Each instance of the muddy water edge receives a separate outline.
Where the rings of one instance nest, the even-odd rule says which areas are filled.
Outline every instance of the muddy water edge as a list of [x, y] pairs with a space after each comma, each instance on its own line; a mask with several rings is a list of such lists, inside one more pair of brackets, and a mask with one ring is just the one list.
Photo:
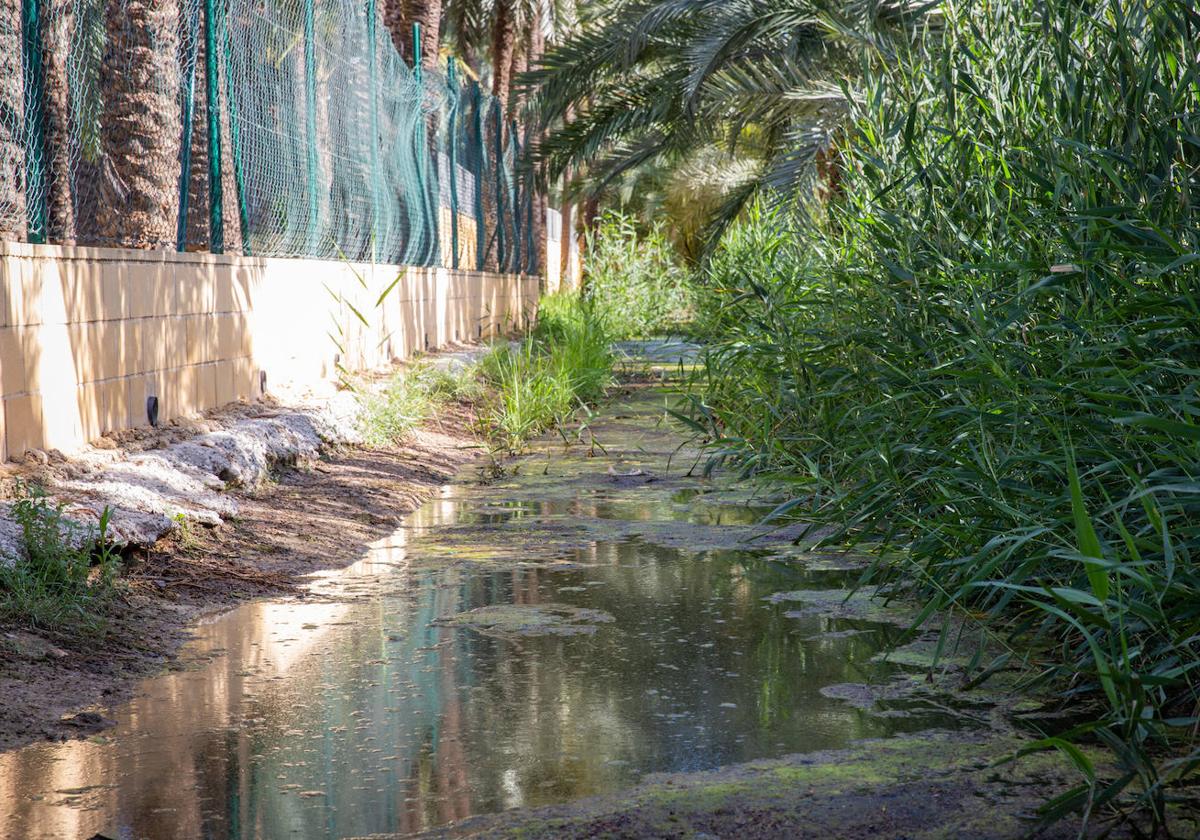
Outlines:
[[[1074, 780], [1052, 755], [992, 766], [1020, 744], [1013, 721], [1039, 704], [1003, 690], [1004, 674], [987, 687], [965, 691], [958, 678], [969, 652], [947, 650], [931, 673], [932, 635], [904, 636], [911, 609], [848, 593], [862, 558], [794, 544], [798, 531], [758, 526], [768, 502], [734, 486], [702, 478], [692, 469], [699, 455], [666, 416], [676, 396], [668, 387], [630, 385], [582, 429], [547, 438], [491, 474], [468, 468], [347, 570], [316, 575], [304, 596], [254, 602], [196, 626], [180, 669], [144, 681], [132, 702], [105, 711], [118, 725], [88, 740], [36, 745], [0, 755], [0, 836], [26, 838], [244, 838], [397, 836], [430, 831], [438, 836], [934, 836], [1021, 837], [1029, 832], [1037, 803]], [[1080, 826], [1067, 822], [1049, 835], [1074, 836]]]

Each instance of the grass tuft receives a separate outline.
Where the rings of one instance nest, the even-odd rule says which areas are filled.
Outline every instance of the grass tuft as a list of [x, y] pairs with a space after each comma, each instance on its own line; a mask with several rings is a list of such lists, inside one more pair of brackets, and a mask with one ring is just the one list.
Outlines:
[[475, 367], [467, 367], [451, 371], [437, 368], [426, 362], [418, 362], [396, 373], [381, 390], [373, 391], [363, 388], [358, 388], [362, 409], [359, 424], [364, 440], [368, 445], [382, 447], [394, 445], [402, 441], [436, 412], [439, 406], [455, 401], [472, 402], [480, 400], [483, 392]]
[[98, 528], [85, 528], [64, 517], [64, 506], [53, 504], [39, 486], [21, 486], [21, 495], [11, 506], [13, 517], [21, 528], [23, 553], [16, 557], [0, 557], [0, 618], [16, 625], [51, 631], [98, 632], [104, 628], [106, 614], [116, 593], [116, 576], [121, 557], [107, 542], [108, 508], [101, 516]]
[[484, 412], [484, 425], [499, 447], [516, 452], [526, 441], [547, 429], [564, 424], [581, 408], [601, 397], [612, 381], [613, 358], [608, 333], [597, 314], [594, 304], [570, 293], [558, 293], [542, 299], [536, 326], [528, 337], [517, 345], [504, 345], [496, 348], [481, 361], [483, 380], [496, 391]]

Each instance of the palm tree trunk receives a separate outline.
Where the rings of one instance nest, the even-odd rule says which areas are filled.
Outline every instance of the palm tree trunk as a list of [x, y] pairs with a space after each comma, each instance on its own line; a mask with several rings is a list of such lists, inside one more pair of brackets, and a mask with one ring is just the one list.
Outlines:
[[493, 120], [490, 109], [484, 126], [487, 137], [487, 152], [492, 161], [492, 167], [485, 167], [485, 183], [480, 186], [483, 190], [487, 249], [485, 256], [485, 268], [490, 271], [500, 270], [497, 242], [499, 229], [502, 222], [499, 215], [495, 193], [496, 185], [496, 167], [503, 167], [503, 159], [494, 159], [494, 151], [498, 144], [503, 147], [511, 71], [512, 57], [516, 41], [516, 21], [513, 0], [496, 0], [492, 33], [492, 94], [499, 103], [501, 116], [498, 122]]
[[[587, 257], [586, 248], [589, 235], [594, 233], [598, 226], [599, 220], [599, 197], [593, 194], [585, 198], [582, 207], [582, 229], [578, 234], [579, 250], [585, 262]], [[585, 283], [586, 271], [581, 275], [580, 289], [581, 293], [587, 292]]]
[[570, 182], [570, 174], [568, 171], [563, 178], [563, 195], [560, 209], [561, 227], [558, 258], [559, 262], [560, 288], [571, 288], [571, 262], [572, 244], [574, 236], [574, 207], [565, 193]]
[[502, 120], [497, 124], [494, 107], [485, 107], [483, 122], [483, 133], [485, 146], [484, 159], [480, 168], [480, 176], [475, 188], [482, 191], [483, 221], [485, 232], [484, 270], [494, 272], [500, 270], [498, 247], [499, 215], [496, 191], [497, 175], [497, 167], [503, 166], [503, 161], [495, 158], [494, 151], [497, 145], [496, 132], [502, 130]]
[[[532, 178], [531, 183], [533, 190], [533, 214], [532, 235], [534, 244], [537, 270], [541, 278], [542, 291], [544, 292], [549, 273], [548, 266], [548, 249], [546, 220], [549, 207], [548, 196], [541, 183], [543, 178]], [[529, 37], [527, 69], [536, 67], [540, 62], [545, 50], [545, 38], [539, 5], [537, 14], [531, 22], [529, 29]], [[543, 134], [539, 132], [532, 139], [532, 147], [540, 146]]]
[[96, 233], [102, 244], [144, 248], [170, 247], [174, 244], [178, 206], [178, 169], [181, 116], [178, 89], [179, 6], [177, 0], [108, 0], [106, 12], [107, 47], [100, 73], [103, 108], [100, 122], [105, 195], [96, 203]]
[[507, 114], [511, 86], [513, 54], [515, 50], [517, 37], [514, 0], [496, 0], [492, 36], [493, 95], [500, 101], [502, 111]]
[[842, 194], [842, 175], [838, 150], [836, 145], [832, 140], [829, 144], [818, 150], [815, 160], [815, 167], [817, 171], [817, 194], [820, 201], [827, 202]]
[[196, 57], [195, 80], [193, 90], [193, 114], [189, 173], [186, 230], [186, 248], [190, 251], [207, 251], [210, 245], [209, 229], [210, 209], [207, 87], [205, 83], [206, 53], [206, 40], [202, 31], [196, 34]]
[[383, 17], [384, 23], [391, 35], [394, 45], [399, 53], [404, 57], [406, 40], [405, 32], [406, 12], [407, 0], [384, 0], [383, 7]]
[[[410, 18], [421, 25], [421, 48], [422, 66], [428, 69], [436, 69], [439, 63], [440, 43], [440, 32], [442, 0], [409, 0]], [[411, 42], [411, 25], [408, 37]]]
[[0, 240], [23, 240], [26, 230], [26, 211], [24, 179], [25, 152], [20, 131], [24, 117], [21, 18], [21, 0], [0, 0]]
[[73, 0], [54, 0], [49, 5], [41, 33], [43, 48], [43, 70], [45, 82], [45, 101], [43, 105], [45, 132], [43, 153], [47, 168], [48, 242], [74, 245], [76, 225], [71, 166], [73, 143], [71, 133], [69, 66], [70, 50], [75, 21]]
[[520, 76], [528, 69], [528, 61], [527, 42], [522, 44], [515, 40], [510, 57], [509, 70], [507, 77], [507, 94], [505, 98], [509, 111], [519, 122], [523, 122], [520, 113], [520, 109], [523, 101], [518, 88]]
[[[561, 230], [559, 262], [560, 266], [560, 286], [569, 288], [571, 284], [572, 253], [575, 234], [575, 209], [570, 196], [570, 191], [572, 183], [572, 170], [568, 167], [562, 175]], [[568, 106], [565, 116], [565, 123], [570, 123], [574, 115], [574, 106]]]
[[[523, 199], [523, 193], [528, 181], [528, 173], [523, 171], [523, 162], [516, 156], [514, 148], [511, 173], [511, 200], [508, 207], [507, 220], [500, 220], [506, 225], [509, 259], [515, 273], [525, 273], [527, 261], [527, 242], [524, 227], [526, 206]], [[523, 126], [521, 98], [517, 89], [517, 82], [520, 76], [527, 68], [527, 55], [524, 46], [525, 39], [519, 33], [513, 47], [508, 77], [507, 114], [510, 118], [505, 120], [504, 130], [509, 134], [508, 143], [522, 142], [527, 139]], [[514, 252], [520, 259], [514, 259]]]

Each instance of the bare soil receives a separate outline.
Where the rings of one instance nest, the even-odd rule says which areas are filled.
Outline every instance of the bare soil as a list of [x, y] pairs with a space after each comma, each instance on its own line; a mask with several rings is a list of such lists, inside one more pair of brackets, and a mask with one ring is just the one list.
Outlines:
[[129, 555], [123, 575], [123, 591], [102, 635], [87, 637], [46, 633], [0, 621], [0, 751], [38, 740], [62, 740], [88, 736], [112, 724], [89, 707], [111, 706], [129, 697], [141, 679], [171, 668], [188, 667], [176, 655], [188, 638], [187, 625], [203, 615], [225, 611], [251, 598], [302, 593], [303, 575], [314, 571], [344, 567], [361, 558], [368, 544], [394, 531], [405, 513], [411, 512], [466, 464], [486, 451], [473, 434], [474, 418], [470, 406], [451, 404], [400, 446], [384, 449], [355, 447], [332, 453], [311, 467], [286, 470], [252, 491], [233, 491], [239, 506], [238, 516], [216, 528], [193, 527], [182, 536]]

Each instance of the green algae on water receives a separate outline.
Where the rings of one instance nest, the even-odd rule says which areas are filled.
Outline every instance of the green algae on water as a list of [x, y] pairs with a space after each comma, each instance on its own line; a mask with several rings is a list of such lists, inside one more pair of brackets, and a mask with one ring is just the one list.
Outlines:
[[549, 603], [545, 604], [499, 605], [486, 606], [439, 619], [435, 623], [444, 626], [469, 628], [487, 634], [506, 636], [561, 636], [588, 635], [596, 633], [597, 625], [614, 622], [614, 616], [599, 610], [577, 607], [565, 604]]

